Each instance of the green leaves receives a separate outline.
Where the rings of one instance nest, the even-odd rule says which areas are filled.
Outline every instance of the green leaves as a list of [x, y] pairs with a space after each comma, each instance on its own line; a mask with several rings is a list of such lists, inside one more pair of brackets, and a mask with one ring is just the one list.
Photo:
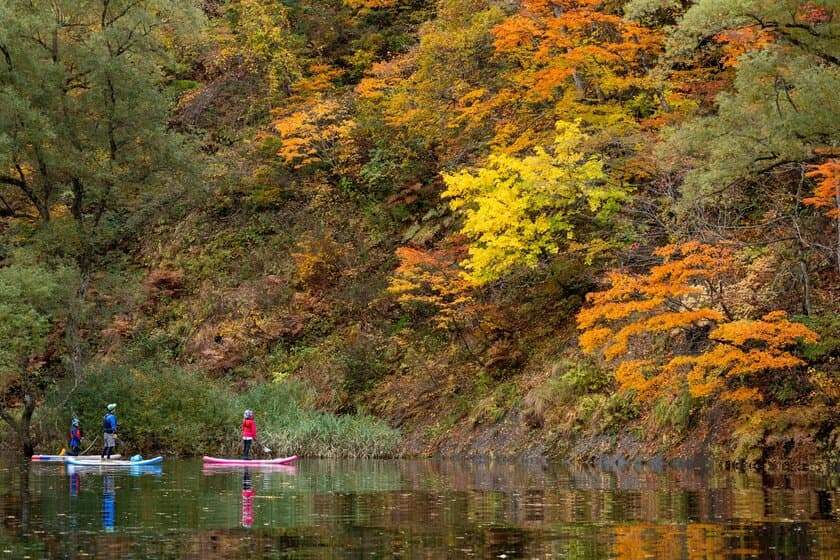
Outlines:
[[0, 381], [0, 391], [7, 389], [10, 382], [25, 371], [30, 359], [37, 359], [46, 347], [47, 339], [51, 331], [53, 318], [60, 310], [59, 303], [64, 293], [61, 282], [65, 279], [62, 271], [54, 272], [37, 266], [21, 265], [11, 265], [0, 268]]
[[659, 154], [662, 159], [673, 159], [675, 168], [689, 168], [685, 177], [683, 207], [688, 207], [709, 196], [726, 192], [728, 196], [706, 201], [715, 204], [731, 204], [738, 200], [726, 186], [753, 180], [777, 166], [805, 162], [813, 158], [814, 148], [835, 143], [840, 120], [840, 99], [834, 94], [840, 87], [838, 24], [829, 16], [831, 8], [828, 2], [803, 3], [792, 0], [779, 2], [702, 0], [689, 9], [669, 42], [669, 60], [687, 62], [704, 51], [735, 70], [716, 78], [731, 79], [731, 85], [716, 97], [716, 112], [689, 120], [672, 134]]
[[172, 51], [190, 41], [186, 33], [195, 33], [199, 13], [191, 2], [104, 0], [21, 1], [10, 0], [0, 5], [0, 47], [0, 100], [4, 108], [0, 120], [0, 192], [15, 188], [28, 199], [43, 221], [50, 221], [60, 205], [68, 209], [79, 223], [94, 228], [116, 201], [138, 194], [140, 188], [161, 182], [165, 176], [176, 171], [180, 148], [177, 136], [167, 129], [169, 101], [163, 90], [165, 69], [174, 66]]

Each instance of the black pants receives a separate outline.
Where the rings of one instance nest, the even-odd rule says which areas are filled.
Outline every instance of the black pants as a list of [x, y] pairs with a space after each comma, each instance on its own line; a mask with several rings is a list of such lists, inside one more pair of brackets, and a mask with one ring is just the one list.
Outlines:
[[71, 445], [70, 455], [73, 456], [78, 456], [79, 454], [79, 446], [77, 445]]
[[249, 460], [249, 452], [251, 447], [252, 441], [251, 439], [243, 439], [243, 459], [245, 460]]
[[101, 457], [104, 458], [110, 459], [111, 454], [114, 448], [113, 446], [109, 446], [106, 444], [103, 448], [102, 452]]

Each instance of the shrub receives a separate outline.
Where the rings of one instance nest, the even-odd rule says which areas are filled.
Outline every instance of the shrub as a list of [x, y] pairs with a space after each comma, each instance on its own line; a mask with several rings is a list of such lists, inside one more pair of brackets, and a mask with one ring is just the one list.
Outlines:
[[43, 411], [42, 425], [46, 442], [57, 442], [56, 447], [66, 447], [63, 435], [72, 417], [80, 418], [86, 437], [82, 449], [90, 445], [93, 453], [101, 449], [101, 427], [106, 403], [118, 403], [117, 416], [120, 427], [118, 445], [122, 453], [159, 453], [185, 455], [198, 454], [217, 447], [223, 433], [238, 422], [238, 411], [227, 391], [218, 385], [208, 382], [199, 372], [172, 367], [157, 370], [151, 367], [104, 366], [90, 372], [79, 386], [73, 389], [67, 385], [58, 387], [56, 393], [50, 396]]
[[209, 380], [198, 371], [175, 367], [156, 368], [148, 365], [134, 367], [110, 365], [94, 369], [75, 390], [68, 384], [58, 387], [39, 412], [38, 423], [43, 441], [56, 450], [67, 445], [64, 435], [72, 417], [80, 418], [87, 438], [82, 447], [90, 446], [92, 454], [101, 450], [101, 427], [106, 403], [118, 403], [120, 453], [149, 455], [157, 453], [190, 456], [206, 454], [237, 455], [241, 450], [240, 424], [244, 409], [253, 409], [259, 429], [259, 443], [268, 447], [277, 455], [291, 455], [333, 457], [377, 457], [397, 455], [399, 451], [400, 434], [383, 422], [368, 416], [337, 416], [313, 410], [315, 393], [299, 384], [287, 381], [257, 385], [239, 396], [220, 383]]

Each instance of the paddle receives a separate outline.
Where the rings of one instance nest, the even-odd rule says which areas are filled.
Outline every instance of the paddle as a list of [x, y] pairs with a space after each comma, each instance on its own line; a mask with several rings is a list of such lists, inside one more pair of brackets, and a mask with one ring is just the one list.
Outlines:
[[[83, 452], [80, 453], [80, 455], [85, 455], [93, 446], [98, 439], [100, 437], [97, 435]], [[62, 449], [62, 453], [63, 455], [63, 451]]]
[[273, 453], [271, 449], [265, 446], [254, 438], [254, 442], [258, 444], [257, 445], [261, 447], [263, 452], [271, 457]]

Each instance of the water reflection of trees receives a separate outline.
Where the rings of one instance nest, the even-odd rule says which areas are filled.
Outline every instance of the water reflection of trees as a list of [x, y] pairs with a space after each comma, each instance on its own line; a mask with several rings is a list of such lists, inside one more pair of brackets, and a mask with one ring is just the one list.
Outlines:
[[[488, 464], [446, 461], [410, 461], [354, 462], [312, 461], [302, 463], [294, 476], [260, 470], [223, 476], [185, 477], [177, 492], [167, 496], [153, 491], [158, 482], [149, 477], [122, 479], [137, 489], [131, 500], [120, 498], [120, 522], [143, 528], [140, 534], [78, 534], [76, 541], [47, 532], [37, 537], [46, 557], [74, 557], [83, 551], [88, 558], [133, 557], [206, 558], [289, 557], [345, 558], [350, 557], [490, 558], [555, 557], [580, 558], [711, 558], [774, 557], [833, 558], [839, 552], [837, 509], [840, 499], [836, 482], [812, 475], [793, 476], [644, 470], [615, 472], [497, 463]], [[62, 511], [62, 504], [41, 497], [38, 476], [33, 477], [33, 521]], [[97, 512], [102, 498], [98, 477], [91, 477], [78, 498], [80, 507], [90, 497]], [[253, 484], [253, 527], [243, 529], [243, 491], [248, 491]], [[5, 512], [13, 502], [19, 517], [20, 495], [16, 477], [12, 503], [0, 492], [0, 503]], [[213, 511], [211, 519], [202, 522], [203, 510]], [[6, 548], [7, 537], [0, 528], [0, 541]], [[64, 480], [63, 498], [71, 500]]]

